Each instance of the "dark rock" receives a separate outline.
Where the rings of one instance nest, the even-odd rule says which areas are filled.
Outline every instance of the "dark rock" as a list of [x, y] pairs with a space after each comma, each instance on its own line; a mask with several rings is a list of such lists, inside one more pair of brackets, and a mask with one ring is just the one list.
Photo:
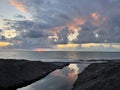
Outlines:
[[44, 77], [54, 70], [58, 68], [62, 68], [66, 65], [68, 65], [64, 63], [64, 64], [57, 65], [59, 64], [57, 63], [58, 64], [54, 63], [55, 64], [48, 62], [49, 63], [45, 62], [35, 61], [19, 60], [11, 60], [13, 59], [6, 60], [0, 59], [0, 90], [17, 90], [15, 89], [20, 88], [30, 84]]
[[109, 62], [105, 63], [95, 63], [88, 66], [83, 72], [78, 75], [78, 78], [75, 83], [72, 90], [120, 90], [120, 62]]

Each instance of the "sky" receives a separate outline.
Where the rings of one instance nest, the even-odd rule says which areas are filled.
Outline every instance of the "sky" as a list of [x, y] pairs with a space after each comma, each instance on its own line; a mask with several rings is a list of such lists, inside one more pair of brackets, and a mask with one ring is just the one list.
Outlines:
[[119, 10], [120, 6], [120, 0], [68, 0], [1, 0], [0, 3], [0, 48], [5, 49], [22, 49], [41, 50], [42, 48], [51, 49], [57, 49], [74, 48], [88, 48], [101, 47], [109, 49], [109, 48], [113, 48], [120, 49], [120, 14]]

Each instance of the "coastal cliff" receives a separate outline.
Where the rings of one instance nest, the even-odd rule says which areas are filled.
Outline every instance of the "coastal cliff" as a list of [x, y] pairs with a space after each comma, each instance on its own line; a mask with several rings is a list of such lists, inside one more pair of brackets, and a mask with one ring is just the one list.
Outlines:
[[120, 62], [119, 62], [109, 61], [111, 62], [103, 63], [95, 63], [90, 65], [86, 68], [85, 69], [83, 72], [78, 75], [78, 78], [75, 83], [72, 90], [120, 90]]
[[46, 62], [34, 61], [20, 60], [16, 60], [8, 59], [10, 60], [0, 59], [0, 90], [17, 90], [15, 89], [20, 88], [28, 85], [38, 80], [39, 80], [47, 75], [51, 72], [55, 70], [55, 69], [62, 68], [67, 65], [69, 64], [67, 63], [56, 63]]

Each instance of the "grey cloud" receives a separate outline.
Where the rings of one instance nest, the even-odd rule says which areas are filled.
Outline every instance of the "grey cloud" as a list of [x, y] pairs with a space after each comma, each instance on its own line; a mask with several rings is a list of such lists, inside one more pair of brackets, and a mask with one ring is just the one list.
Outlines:
[[17, 19], [26, 19], [26, 17], [22, 15], [19, 14], [12, 16]]
[[[103, 28], [97, 26], [90, 23], [88, 24], [89, 23], [85, 23], [85, 24], [80, 26], [81, 28], [81, 30], [79, 32], [79, 36], [78, 34], [77, 40], [72, 41], [75, 43], [92, 43], [90, 42], [95, 43], [120, 43], [120, 38], [119, 34], [120, 36], [120, 32], [119, 29], [120, 31], [119, 18], [115, 19], [117, 20], [113, 19], [112, 18], [112, 22], [108, 21], [107, 24], [109, 24], [109, 27], [104, 29], [101, 29]], [[96, 38], [96, 34], [98, 35]]]
[[[6, 28], [9, 28], [17, 30], [19, 33], [19, 35], [15, 38], [12, 39], [14, 44], [13, 46], [9, 47], [10, 48], [37, 48], [44, 47], [42, 48], [47, 47], [47, 48], [52, 46], [50, 45], [52, 44], [50, 44], [48, 39], [49, 33], [48, 34], [46, 29], [50, 28], [51, 26], [39, 23], [39, 22], [32, 21], [26, 20], [21, 21], [13, 20], [7, 20], [6, 18], [5, 23], [6, 23], [8, 27]], [[15, 42], [16, 41], [20, 41], [21, 43], [20, 45]]]
[[35, 38], [45, 37], [49, 36], [42, 31], [31, 30], [25, 33], [22, 33], [22, 36], [24, 37]]
[[16, 20], [9, 22], [9, 24], [13, 29], [20, 30], [34, 30], [32, 29], [36, 30], [47, 29], [53, 27], [51, 25], [47, 24], [40, 23], [36, 21], [22, 20], [24, 21], [14, 21]]
[[[5, 36], [1, 35], [0, 34], [0, 39], [1, 41], [5, 41], [6, 40]], [[3, 31], [4, 30], [0, 29], [0, 33], [3, 33]]]
[[0, 33], [1, 32], [4, 30], [0, 29]]
[[41, 21], [41, 20], [49, 24], [52, 24], [53, 26], [60, 25], [65, 25], [65, 23], [70, 22], [72, 18], [77, 17], [81, 17], [81, 16], [83, 17], [88, 16], [92, 13], [94, 12], [98, 12], [103, 15], [108, 16], [108, 18], [114, 15], [114, 14], [118, 14], [119, 13], [118, 9], [120, 6], [120, 2], [116, 0], [95, 0], [97, 1], [91, 0], [93, 1], [85, 0], [75, 0], [73, 3], [73, 0], [55, 0], [57, 1], [51, 0], [43, 0], [45, 1], [41, 0], [15, 0], [21, 2], [22, 2], [28, 11], [33, 17], [35, 19], [39, 21]]
[[68, 42], [68, 37], [67, 39], [69, 32], [69, 31], [67, 27], [66, 27], [57, 33], [58, 39], [56, 42], [52, 42], [55, 44], [67, 44]]
[[[42, 47], [46, 47], [52, 44], [67, 44], [68, 42], [68, 38], [67, 38], [70, 32], [67, 28], [64, 29], [60, 31], [56, 30], [58, 36], [58, 40], [56, 41], [53, 40], [49, 41], [48, 36], [49, 36], [48, 32], [50, 28], [62, 26], [67, 26], [65, 25], [73, 21], [74, 18], [83, 18], [87, 19], [86, 23], [82, 25], [76, 25], [81, 27], [81, 29], [79, 32], [79, 34], [76, 40], [73, 41], [73, 43], [90, 43], [92, 42], [101, 43], [105, 42], [110, 43], [119, 43], [120, 41], [120, 30], [119, 32], [120, 26], [120, 14], [119, 10], [120, 6], [120, 0], [73, 0], [75, 1], [71, 0], [14, 0], [17, 1], [22, 2], [22, 3], [26, 8], [27, 12], [32, 16], [32, 20], [26, 20], [20, 21], [4, 19], [5, 25], [8, 26], [8, 29], [14, 29], [18, 31], [20, 31], [20, 33], [22, 37], [20, 38], [23, 43], [23, 47], [27, 47], [25, 45], [29, 45], [37, 47], [41, 46]], [[104, 18], [107, 20], [99, 25], [97, 25], [92, 23], [93, 19], [92, 21], [90, 14], [95, 12], [98, 13], [100, 15], [100, 19]], [[19, 15], [17, 17], [21, 18], [23, 17]], [[94, 35], [96, 34], [100, 35], [97, 37]], [[23, 40], [24, 37], [26, 41]], [[26, 32], [23, 31], [26, 30]]]
[[106, 37], [108, 42], [119, 43], [120, 41], [120, 13], [119, 15], [112, 17], [107, 21], [105, 25], [106, 25], [106, 30], [105, 30], [103, 35], [102, 33], [103, 37]]
[[[15, 48], [28, 49], [42, 48], [52, 48], [52, 46], [49, 41], [46, 37], [37, 38], [33, 38], [25, 37], [26, 38], [19, 36], [11, 40], [12, 43], [14, 43], [14, 45], [7, 48]], [[17, 43], [18, 40], [19, 42], [20, 40], [21, 44]]]
[[7, 40], [6, 39], [5, 36], [0, 36], [0, 40], [3, 41]]

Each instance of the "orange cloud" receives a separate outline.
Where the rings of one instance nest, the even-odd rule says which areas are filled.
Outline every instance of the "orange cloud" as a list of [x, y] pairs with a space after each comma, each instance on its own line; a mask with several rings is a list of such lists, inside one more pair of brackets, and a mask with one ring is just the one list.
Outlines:
[[73, 21], [67, 24], [69, 30], [78, 30], [78, 29], [77, 25], [81, 25], [85, 23], [83, 22], [87, 21], [83, 18], [79, 18], [75, 17], [77, 18], [73, 18]]
[[22, 12], [26, 12], [27, 11], [25, 7], [22, 2], [17, 1], [13, 0], [9, 0], [10, 4], [12, 5], [17, 9]]
[[0, 42], [0, 47], [3, 47], [8, 46], [13, 44], [9, 42], [8, 42]]
[[93, 20], [92, 23], [96, 25], [100, 25], [106, 22], [107, 21], [106, 17], [105, 17], [98, 13], [94, 12], [95, 13], [91, 13], [90, 16], [91, 16]]
[[94, 20], [98, 20], [99, 18], [99, 14], [97, 13], [92, 13], [91, 16]]

